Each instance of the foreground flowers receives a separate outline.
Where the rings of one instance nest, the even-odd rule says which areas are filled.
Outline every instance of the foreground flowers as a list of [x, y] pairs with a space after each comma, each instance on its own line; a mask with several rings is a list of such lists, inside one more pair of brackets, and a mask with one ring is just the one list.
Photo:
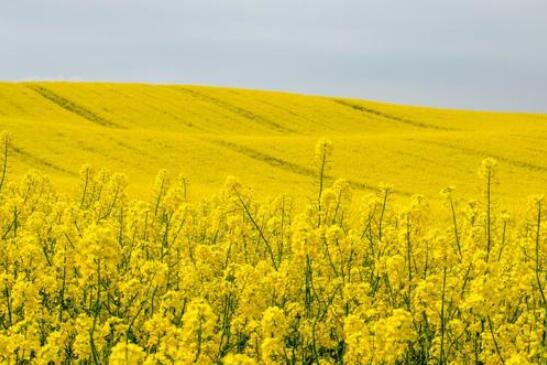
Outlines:
[[187, 202], [185, 180], [170, 181], [165, 171], [159, 174], [152, 198], [142, 202], [127, 198], [125, 177], [85, 166], [81, 172], [81, 187], [76, 195], [57, 194], [46, 177], [31, 171], [19, 184], [3, 183], [0, 192], [0, 362], [12, 364], [34, 363], [143, 364], [427, 364], [514, 364], [547, 362], [545, 326], [547, 310], [545, 295], [547, 259], [544, 201], [540, 196], [531, 198], [526, 207], [515, 209], [520, 215], [499, 211], [491, 193], [495, 163], [488, 159], [481, 168], [486, 194], [477, 201], [464, 204], [457, 199], [452, 188], [443, 190], [447, 210], [433, 215], [423, 196], [414, 196], [406, 206], [394, 207], [390, 187], [384, 187], [364, 202], [353, 202], [349, 185], [340, 179], [327, 189], [323, 179], [329, 144], [323, 141], [318, 149], [320, 192], [305, 210], [294, 208], [290, 198], [282, 197], [259, 204], [250, 190], [230, 178], [219, 195], [200, 202]]

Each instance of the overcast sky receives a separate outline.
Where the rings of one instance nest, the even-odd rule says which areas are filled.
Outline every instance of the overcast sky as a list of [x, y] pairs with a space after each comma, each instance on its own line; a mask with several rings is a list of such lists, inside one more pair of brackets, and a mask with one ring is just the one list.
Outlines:
[[284, 90], [327, 95], [351, 96], [404, 103], [466, 108], [535, 111], [547, 112], [547, 0], [178, 0], [0, 0], [0, 80], [52, 79], [132, 81], [201, 84]]

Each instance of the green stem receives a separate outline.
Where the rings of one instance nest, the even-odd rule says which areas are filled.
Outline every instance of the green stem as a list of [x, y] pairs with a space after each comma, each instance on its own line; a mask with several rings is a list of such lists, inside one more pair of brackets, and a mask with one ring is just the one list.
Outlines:
[[323, 150], [321, 156], [320, 166], [319, 173], [319, 181], [318, 202], [318, 222], [317, 226], [319, 227], [321, 224], [321, 198], [323, 190], [324, 184], [324, 175], [326, 163], [326, 150]]
[[488, 262], [491, 246], [492, 241], [491, 236], [491, 187], [492, 169], [488, 168], [487, 178], [486, 195], [487, 202], [486, 221], [486, 234], [487, 238], [486, 257], [486, 261]]
[[8, 157], [8, 139], [6, 138], [4, 142], [3, 161], [2, 171], [2, 175], [0, 179], [0, 192], [1, 192], [7, 175]]
[[445, 325], [445, 299], [446, 281], [447, 271], [446, 267], [446, 263], [444, 264], [443, 273], [442, 293], [441, 298], [441, 334], [440, 351], [440, 355], [439, 364], [441, 365], [445, 364], [444, 357], [445, 357], [444, 352]]

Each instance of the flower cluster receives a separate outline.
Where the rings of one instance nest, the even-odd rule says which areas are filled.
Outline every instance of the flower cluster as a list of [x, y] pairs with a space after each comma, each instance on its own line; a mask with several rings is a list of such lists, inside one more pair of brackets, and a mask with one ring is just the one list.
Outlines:
[[[498, 209], [490, 189], [495, 163], [489, 160], [481, 168], [486, 193], [477, 200], [466, 204], [456, 198], [452, 187], [442, 191], [447, 210], [433, 215], [424, 197], [416, 195], [403, 207], [393, 202], [392, 189], [384, 186], [361, 203], [353, 200], [349, 183], [339, 180], [327, 188], [321, 181], [317, 200], [300, 210], [285, 196], [259, 203], [248, 188], [231, 178], [216, 196], [199, 202], [189, 202], [182, 182], [171, 182], [166, 172], [160, 172], [150, 199], [137, 200], [127, 197], [125, 177], [85, 166], [81, 171], [81, 186], [76, 195], [57, 193], [47, 178], [32, 171], [19, 183], [3, 183], [0, 193], [0, 364], [239, 364], [516, 364], [547, 362], [547, 279], [547, 232], [543, 197], [535, 196], [516, 216]], [[323, 170], [330, 144], [323, 142], [318, 149], [319, 162]]]

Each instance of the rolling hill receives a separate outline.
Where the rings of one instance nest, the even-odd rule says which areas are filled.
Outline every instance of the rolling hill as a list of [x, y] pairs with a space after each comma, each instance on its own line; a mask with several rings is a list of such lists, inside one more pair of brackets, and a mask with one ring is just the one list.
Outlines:
[[510, 201], [524, 199], [528, 194], [545, 192], [547, 184], [547, 115], [465, 111], [405, 106], [354, 99], [301, 95], [288, 93], [200, 86], [99, 83], [27, 82], [21, 83], [0, 83], [0, 128], [11, 131], [14, 141], [9, 171], [13, 179], [19, 177], [29, 169], [40, 169], [61, 187], [76, 186], [80, 166], [87, 163], [125, 173], [129, 179], [131, 192], [145, 191], [151, 186], [159, 169], [165, 168], [174, 176], [182, 173], [190, 180], [190, 196], [201, 197], [218, 191], [228, 175], [237, 176], [243, 183], [253, 186], [259, 196], [275, 195], [289, 191], [296, 196], [307, 196], [315, 175], [313, 163], [314, 146], [319, 137], [326, 136], [334, 142], [334, 153], [329, 176], [348, 178], [357, 192], [374, 191], [381, 181], [392, 184], [400, 195], [406, 196], [418, 192], [435, 199], [440, 189], [448, 185], [455, 185], [459, 195], [476, 195], [480, 188], [476, 172], [483, 157], [492, 156], [500, 162], [496, 193]]

